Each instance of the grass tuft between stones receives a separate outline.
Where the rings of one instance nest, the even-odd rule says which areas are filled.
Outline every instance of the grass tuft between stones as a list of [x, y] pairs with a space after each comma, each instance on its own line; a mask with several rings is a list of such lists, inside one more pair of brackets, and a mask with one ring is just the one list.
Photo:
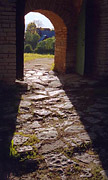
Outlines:
[[[17, 145], [14, 145], [14, 141], [13, 140], [11, 141], [10, 150], [10, 157], [14, 159], [19, 159], [20, 161], [24, 161], [28, 159], [38, 159], [43, 160], [44, 158], [40, 155], [38, 154], [38, 150], [35, 145], [36, 144], [40, 142], [38, 138], [33, 134], [27, 134], [27, 135], [21, 132], [17, 133], [19, 132], [15, 133], [16, 134], [23, 135], [21, 136], [29, 137], [29, 139], [24, 143], [22, 144], [24, 145], [18, 146], [20, 145], [15, 146]], [[17, 148], [22, 147], [24, 146], [30, 146], [34, 149], [33, 150], [29, 152], [25, 152], [19, 153], [17, 150]]]
[[67, 156], [71, 158], [72, 156], [73, 158], [74, 153], [81, 153], [85, 152], [90, 149], [92, 148], [92, 143], [90, 142], [88, 143], [82, 143], [81, 145], [77, 145], [77, 147], [69, 147], [65, 148], [64, 152]]

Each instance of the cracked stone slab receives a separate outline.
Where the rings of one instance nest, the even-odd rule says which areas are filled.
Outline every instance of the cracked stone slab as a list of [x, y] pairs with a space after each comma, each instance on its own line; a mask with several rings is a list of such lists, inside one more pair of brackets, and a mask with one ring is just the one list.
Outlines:
[[31, 74], [26, 74], [23, 76], [27, 77], [27, 78], [31, 76]]
[[[45, 175], [43, 174], [44, 175], [39, 174], [37, 175], [37, 179], [46, 180], [50, 180], [52, 179], [47, 176], [49, 175]], [[35, 180], [34, 178], [33, 180]], [[30, 180], [31, 180], [31, 179], [30, 178]]]
[[[39, 71], [37, 72], [36, 73], [37, 76], [42, 76], [44, 72], [40, 71]], [[40, 65], [39, 64], [39, 66], [40, 66]]]
[[17, 148], [18, 153], [23, 153], [32, 151], [34, 149], [30, 146], [25, 146]]
[[44, 90], [45, 88], [43, 85], [34, 83], [32, 85], [33, 90], [34, 89]]
[[55, 75], [55, 72], [51, 70], [49, 72], [50, 75]]
[[29, 81], [38, 83], [40, 81], [35, 77], [31, 77], [33, 76], [27, 78], [29, 79], [26, 80], [30, 80]]
[[103, 170], [100, 172], [102, 175], [103, 176], [107, 179], [106, 180], [108, 179], [108, 169], [104, 169], [106, 170]]
[[40, 85], [45, 85], [45, 82], [41, 81], [39, 78], [35, 78], [36, 79], [32, 80], [33, 83], [42, 84]]
[[62, 126], [66, 127], [64, 126], [69, 126], [75, 123], [72, 121], [66, 121], [62, 123]]
[[44, 155], [46, 163], [47, 163], [47, 165], [51, 170], [56, 169], [60, 169], [61, 167], [62, 170], [68, 166], [71, 165], [75, 164], [75, 162], [74, 161], [69, 159], [64, 155], [60, 153], [59, 154], [57, 153], [50, 153], [46, 155]]
[[54, 91], [55, 90], [59, 90], [51, 87], [47, 87], [44, 89], [48, 92]]
[[14, 145], [21, 145], [26, 142], [29, 138], [30, 137], [25, 137], [21, 135], [14, 135], [13, 139]]
[[55, 128], [45, 128], [47, 129], [43, 128], [42, 130], [41, 127], [37, 135], [38, 138], [43, 140], [50, 139], [56, 139], [58, 135], [58, 133]]
[[60, 81], [58, 80], [54, 81], [53, 80], [50, 84], [49, 82], [49, 86], [54, 88], [58, 88], [62, 87], [62, 85]]
[[[64, 140], [70, 144], [71, 144], [72, 147], [75, 147], [84, 143], [84, 142], [87, 143], [91, 141], [89, 140], [82, 139], [78, 137], [74, 137], [68, 136], [70, 137], [64, 137]], [[90, 140], [90, 137], [89, 138]]]
[[73, 126], [68, 127], [63, 131], [67, 134], [74, 133], [78, 133], [84, 131], [84, 127], [82, 126], [77, 126], [73, 125]]
[[83, 174], [80, 175], [81, 178], [91, 178], [92, 176], [91, 169], [89, 168], [84, 170], [83, 169]]
[[47, 95], [47, 91], [43, 90], [38, 90], [33, 92], [37, 93], [35, 94], [43, 95]]
[[42, 145], [42, 142], [40, 142], [34, 145], [38, 150]]
[[32, 123], [28, 126], [33, 129], [40, 128], [42, 126], [39, 124], [40, 123], [36, 121]]
[[84, 163], [88, 164], [93, 161], [93, 159], [92, 155], [87, 154], [89, 153], [85, 153], [80, 155], [75, 156], [76, 159]]
[[32, 95], [26, 98], [29, 99], [33, 101], [43, 100], [44, 99], [48, 98], [48, 96], [44, 95]]
[[20, 103], [19, 107], [21, 108], [28, 109], [29, 109], [30, 105], [31, 107], [31, 102], [29, 101], [22, 100]]
[[[32, 118], [34, 116], [31, 114], [26, 114], [28, 113], [24, 114], [18, 116], [19, 121], [20, 123], [20, 119], [21, 119], [28, 120]], [[22, 121], [23, 120], [21, 120], [21, 121]]]
[[52, 99], [45, 100], [45, 102], [48, 106], [49, 104], [52, 105], [54, 104], [54, 107], [57, 108], [55, 105], [55, 103], [59, 102], [60, 100], [60, 98], [50, 98]]
[[67, 103], [58, 104], [60, 105], [56, 105], [54, 106], [60, 109], [64, 109], [67, 110], [73, 108], [73, 106], [71, 102], [65, 102]]
[[54, 97], [61, 94], [65, 93], [65, 91], [63, 90], [55, 90], [57, 91], [53, 91], [49, 92], [49, 95], [50, 97]]
[[56, 109], [56, 114], [58, 114], [60, 116], [66, 117], [66, 114], [61, 111]]
[[51, 113], [51, 111], [43, 109], [39, 109], [41, 110], [34, 110], [34, 114], [37, 115], [41, 116], [45, 116], [45, 117], [50, 115]]
[[90, 136], [86, 133], [85, 132], [83, 133], [78, 134], [79, 139], [83, 140], [84, 141], [91, 141]]
[[33, 70], [34, 71], [30, 70], [32, 71], [27, 71], [27, 74], [34, 74], [36, 72]]
[[50, 78], [48, 76], [44, 76], [40, 78], [42, 82], [43, 81], [45, 83], [46, 83], [50, 82]]
[[79, 142], [80, 142], [79, 138], [77, 142], [76, 141], [71, 137], [64, 137], [64, 141], [71, 145], [72, 147], [76, 147], [78, 145], [76, 145], [78, 141]]
[[65, 144], [63, 141], [59, 140], [56, 141], [52, 143], [43, 145], [40, 149], [39, 152], [40, 153], [45, 154], [43, 153], [48, 153], [54, 150], [62, 147], [66, 145]]
[[[80, 92], [80, 88], [75, 88], [77, 85], [76, 80], [79, 84], [83, 85], [83, 81], [75, 77], [73, 81], [71, 78], [75, 76], [67, 76], [67, 79], [62, 76], [63, 81], [63, 85], [68, 93], [68, 96], [61, 92], [64, 91], [59, 87], [60, 83], [58, 78], [50, 75], [46, 71], [40, 70], [34, 70], [34, 72], [28, 73], [29, 78], [28, 80], [26, 76], [26, 81], [29, 85], [30, 89], [22, 97], [21, 104], [20, 102], [21, 108], [18, 117], [17, 122], [19, 127], [16, 131], [26, 134], [26, 135], [35, 133], [36, 135], [40, 137], [40, 142], [33, 145], [38, 149], [39, 153], [45, 155], [45, 159], [48, 168], [52, 173], [56, 172], [60, 172], [62, 180], [63, 175], [65, 175], [68, 165], [72, 170], [74, 162], [70, 159], [59, 152], [59, 148], [63, 147], [67, 144], [73, 147], [77, 147], [83, 143], [88, 142], [91, 140], [95, 140], [100, 138], [106, 141], [108, 136], [106, 125], [108, 125], [107, 121], [108, 117], [107, 112], [107, 102], [108, 98], [104, 97], [103, 102], [101, 97], [97, 104], [97, 98], [92, 107], [91, 100], [89, 104], [89, 96], [87, 99], [88, 104], [83, 104], [87, 106], [82, 110], [80, 103], [85, 99], [84, 95], [76, 94]], [[75, 153], [73, 159], [78, 158], [76, 162], [80, 161], [80, 163], [84, 168], [78, 175], [81, 179], [86, 178], [90, 178], [91, 173], [87, 168], [91, 161], [94, 166], [100, 166], [99, 158], [92, 154], [87, 154], [90, 152], [86, 151], [86, 153]], [[19, 142], [18, 149], [20, 145], [19, 153], [24, 153], [32, 151], [32, 146], [21, 146], [27, 141], [23, 137], [15, 138], [16, 144]], [[48, 98], [33, 101], [26, 98], [33, 95], [37, 96], [42, 95], [48, 96]], [[85, 126], [88, 131], [88, 135], [82, 125], [80, 117], [84, 117], [85, 122]], [[103, 158], [107, 156], [104, 151], [99, 150], [99, 156]], [[11, 104], [10, 109], [5, 106], [4, 112], [6, 112], [6, 115], [9, 115], [11, 111]], [[32, 178], [27, 176], [30, 176], [26, 174], [20, 178], [28, 179]], [[93, 122], [85, 119], [89, 117], [90, 118], [94, 118]], [[42, 177], [43, 179], [48, 179], [47, 174]], [[33, 115], [29, 119], [25, 117], [29, 115]], [[100, 125], [99, 119], [104, 120]], [[75, 109], [72, 105], [79, 107]], [[39, 174], [39, 179], [41, 178], [41, 174]], [[36, 113], [32, 114], [34, 110]], [[89, 149], [93, 152], [95, 150]], [[30, 106], [28, 102], [32, 104]], [[0, 131], [4, 130], [0, 128]], [[105, 160], [107, 165], [107, 158], [106, 160]], [[65, 179], [68, 179], [67, 175]], [[81, 87], [83, 91], [83, 87], [81, 86]], [[87, 91], [90, 90], [86, 88]], [[49, 115], [47, 114], [49, 110]], [[54, 82], [57, 81], [57, 84]], [[106, 105], [104, 102], [105, 99]], [[69, 85], [67, 88], [67, 84]], [[51, 83], [49, 82], [54, 81]]]

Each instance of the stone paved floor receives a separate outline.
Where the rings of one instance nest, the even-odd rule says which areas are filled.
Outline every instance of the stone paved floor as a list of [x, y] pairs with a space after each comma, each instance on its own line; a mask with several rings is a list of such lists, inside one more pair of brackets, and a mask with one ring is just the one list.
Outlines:
[[[36, 65], [29, 69], [25, 68], [25, 82], [17, 82], [15, 87], [12, 89], [4, 89], [1, 93], [1, 101], [0, 105], [1, 111], [0, 135], [1, 135], [0, 141], [1, 159], [0, 168], [1, 180], [5, 179], [14, 180], [76, 180], [85, 179], [96, 180], [107, 179], [108, 173], [108, 98], [108, 88], [104, 82], [99, 82], [96, 80], [92, 80], [73, 74], [63, 75], [55, 74], [54, 72]], [[9, 148], [10, 146], [10, 158], [8, 158]]]

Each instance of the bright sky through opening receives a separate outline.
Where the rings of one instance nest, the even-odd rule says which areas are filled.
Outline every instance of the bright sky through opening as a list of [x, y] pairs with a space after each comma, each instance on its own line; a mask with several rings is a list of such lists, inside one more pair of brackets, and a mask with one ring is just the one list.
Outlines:
[[25, 17], [25, 25], [26, 27], [28, 23], [29, 24], [31, 22], [36, 21], [34, 20], [39, 20], [42, 24], [43, 29], [44, 28], [47, 28], [54, 29], [54, 27], [50, 20], [46, 17], [40, 13], [35, 12], [32, 12], [28, 13]]

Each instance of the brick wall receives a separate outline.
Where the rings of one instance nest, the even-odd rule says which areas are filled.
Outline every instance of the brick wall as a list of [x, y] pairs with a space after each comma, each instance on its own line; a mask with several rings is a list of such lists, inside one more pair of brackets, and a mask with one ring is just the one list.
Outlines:
[[15, 1], [14, 1], [10, 3], [9, 2], [8, 0], [0, 0], [0, 81], [3, 81], [11, 83], [15, 81], [16, 75], [16, 6]]
[[62, 19], [56, 14], [51, 11], [43, 10], [39, 10], [37, 11], [43, 14], [50, 19], [53, 24], [55, 28], [56, 43], [55, 50], [55, 71], [57, 71], [61, 73], [64, 73], [66, 70], [66, 56], [67, 40], [67, 28]]
[[95, 56], [94, 71], [97, 75], [102, 76], [108, 76], [108, 0], [101, 0], [103, 1], [99, 0], [95, 0], [95, 7], [94, 11], [95, 17], [94, 16], [95, 30], [94, 38], [95, 48]]
[[[44, 0], [26, 0], [25, 14], [31, 11], [36, 11], [40, 12], [48, 17], [52, 22], [55, 28], [56, 34], [55, 60], [55, 65], [56, 63], [55, 69], [60, 72], [74, 72], [76, 63], [76, 51], [77, 29], [77, 23], [78, 15], [80, 11], [82, 0], [47, 0], [43, 4]], [[4, 81], [10, 83], [14, 82], [16, 78], [16, 1], [19, 2], [19, 0], [0, 0], [0, 81]], [[107, 12], [108, 6], [108, 0], [88, 0], [88, 2], [94, 2], [92, 7], [93, 17], [91, 22], [92, 30], [92, 35], [88, 42], [91, 43], [86, 47], [91, 50], [86, 54], [87, 59], [89, 59], [87, 56], [89, 55], [90, 59], [90, 63], [92, 67], [90, 70], [90, 74], [94, 74], [98, 76], [108, 76], [108, 10]], [[21, 53], [21, 49], [17, 53], [18, 58], [21, 59], [19, 54], [23, 54], [23, 49]], [[19, 65], [17, 74], [20, 73], [20, 63]], [[21, 36], [23, 40], [23, 26], [22, 29], [22, 34]], [[22, 13], [20, 19], [23, 19], [23, 12]], [[23, 76], [23, 65], [21, 69]], [[17, 44], [17, 47], [20, 47], [20, 44]], [[23, 42], [21, 46], [23, 48]], [[23, 25], [23, 20], [22, 21], [22, 27]], [[20, 9], [18, 12], [20, 13]]]
[[56, 43], [55, 52], [55, 70], [56, 70], [63, 73], [67, 72], [71, 72], [75, 71], [75, 67], [76, 49], [76, 28], [77, 18], [81, 4], [82, 0], [74, 0], [76, 1], [68, 0], [46, 0], [44, 5], [43, 0], [37, 0], [33, 1], [31, 0], [27, 0], [26, 3], [25, 10], [25, 14], [31, 11], [35, 11], [40, 12], [50, 19], [53, 24], [55, 28]]

